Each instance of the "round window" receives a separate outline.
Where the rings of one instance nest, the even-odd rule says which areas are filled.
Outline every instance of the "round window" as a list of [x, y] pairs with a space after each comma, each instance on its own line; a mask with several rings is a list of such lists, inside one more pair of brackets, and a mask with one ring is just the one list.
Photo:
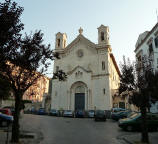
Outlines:
[[78, 50], [77, 53], [78, 57], [83, 57], [83, 50]]

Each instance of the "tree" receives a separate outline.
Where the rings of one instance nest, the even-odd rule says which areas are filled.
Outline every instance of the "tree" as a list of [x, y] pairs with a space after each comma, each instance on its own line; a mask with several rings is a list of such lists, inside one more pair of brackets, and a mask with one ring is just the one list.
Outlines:
[[136, 79], [134, 63], [132, 64], [128, 58], [127, 62], [125, 56], [123, 56], [123, 63], [120, 64], [121, 70], [120, 82], [119, 91], [120, 94], [125, 91], [129, 92], [135, 89], [136, 87]]
[[142, 59], [141, 63], [139, 62], [136, 66], [138, 76], [137, 85], [138, 91], [136, 91], [134, 92], [132, 97], [131, 97], [130, 101], [138, 107], [140, 108], [142, 121], [142, 137], [141, 141], [144, 142], [149, 143], [149, 138], [148, 133], [147, 122], [146, 118], [147, 110], [150, 111], [151, 103], [153, 103], [158, 100], [158, 97], [156, 93], [158, 92], [157, 88], [158, 86], [158, 73], [153, 70], [153, 64], [152, 66], [153, 60], [148, 57], [144, 55], [143, 57], [142, 55]]
[[6, 79], [4, 78], [6, 77], [2, 77], [4, 76], [0, 74], [0, 100], [5, 99], [7, 99], [10, 95], [11, 89], [9, 81]]
[[[14, 142], [18, 142], [19, 140], [19, 118], [20, 110], [22, 103], [22, 97], [25, 91], [32, 85], [36, 82], [36, 80], [45, 74], [50, 63], [47, 61], [48, 59], [53, 60], [56, 58], [59, 58], [59, 55], [51, 50], [50, 49], [50, 45], [47, 45], [43, 44], [43, 34], [41, 31], [37, 31], [29, 35], [25, 34], [25, 36], [22, 36], [20, 32], [24, 29], [24, 25], [20, 22], [20, 17], [23, 11], [22, 7], [17, 6], [17, 3], [13, 2], [10, 0], [5, 0], [5, 2], [4, 3], [0, 3], [0, 74], [7, 79], [13, 91], [15, 98], [15, 111], [13, 124], [12, 129], [12, 141]], [[64, 80], [65, 73], [62, 74]], [[60, 76], [58, 77], [62, 79]]]
[[[142, 127], [142, 136], [141, 141], [144, 142], [148, 143], [149, 142], [147, 125], [146, 124], [146, 117], [147, 109], [149, 109], [151, 105], [151, 102], [156, 102], [154, 101], [158, 100], [158, 97], [156, 93], [158, 92], [157, 88], [158, 86], [158, 74], [153, 72], [152, 65], [152, 61], [145, 56], [143, 56], [142, 61], [141, 63], [136, 63], [135, 65], [131, 65], [129, 62], [127, 65], [124, 57], [124, 64], [122, 64], [122, 67], [121, 72], [122, 70], [120, 81], [120, 85], [119, 92], [127, 91], [129, 92], [131, 96], [129, 98], [129, 103], [136, 105], [139, 109], [140, 108], [141, 113]], [[134, 72], [137, 71], [137, 74]]]

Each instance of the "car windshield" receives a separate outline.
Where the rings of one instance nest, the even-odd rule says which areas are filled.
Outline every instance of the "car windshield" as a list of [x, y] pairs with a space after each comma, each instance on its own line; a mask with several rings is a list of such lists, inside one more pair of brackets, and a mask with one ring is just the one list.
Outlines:
[[71, 112], [71, 110], [66, 111], [69, 112]]
[[53, 109], [50, 111], [55, 112], [57, 111]]
[[99, 114], [104, 114], [104, 111], [100, 110], [95, 113]]
[[71, 110], [67, 110], [64, 112], [71, 112]]

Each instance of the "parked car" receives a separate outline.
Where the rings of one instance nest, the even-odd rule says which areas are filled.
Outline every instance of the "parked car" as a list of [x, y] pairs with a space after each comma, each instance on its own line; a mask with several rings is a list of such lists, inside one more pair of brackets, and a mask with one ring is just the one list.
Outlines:
[[88, 113], [88, 117], [90, 118], [94, 118], [95, 111], [93, 110], [89, 110]]
[[8, 115], [1, 112], [0, 113], [0, 126], [3, 126], [1, 127], [6, 126], [7, 126], [13, 122], [13, 116], [12, 115]]
[[104, 110], [96, 110], [95, 113], [95, 121], [106, 121], [106, 115]]
[[43, 108], [39, 108], [39, 110], [37, 112], [38, 115], [46, 115], [45, 109]]
[[65, 117], [74, 117], [74, 112], [71, 110], [64, 110], [63, 115]]
[[10, 109], [8, 108], [1, 108], [0, 111], [2, 114], [11, 115], [12, 115], [12, 113]]
[[33, 114], [37, 114], [37, 110], [33, 107], [30, 109], [30, 113]]
[[131, 112], [132, 111], [127, 110], [129, 111], [126, 111], [114, 112], [111, 114], [111, 119], [116, 120], [116, 121], [123, 118], [127, 118], [129, 114], [130, 116]]
[[54, 109], [51, 109], [49, 113], [50, 116], [59, 116], [59, 111]]
[[77, 118], [81, 118], [85, 117], [85, 111], [83, 110], [76, 110], [75, 113], [75, 117]]
[[114, 112], [126, 111], [126, 109], [122, 108], [112, 108], [111, 110], [112, 114]]
[[6, 108], [11, 110], [12, 115], [14, 115], [15, 111], [15, 108], [12, 106], [4, 106], [6, 107], [2, 107], [6, 109]]
[[[130, 117], [124, 119], [120, 119], [118, 125], [121, 128], [128, 131], [139, 130], [141, 130], [141, 124], [142, 120], [141, 117], [141, 113], [136, 113], [134, 114]], [[158, 129], [158, 114], [147, 113], [147, 126], [149, 131], [157, 131]]]

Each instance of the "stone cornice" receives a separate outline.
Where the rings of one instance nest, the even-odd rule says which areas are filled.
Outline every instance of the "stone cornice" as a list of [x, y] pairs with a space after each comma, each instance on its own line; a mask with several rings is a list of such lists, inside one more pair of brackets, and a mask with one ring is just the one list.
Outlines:
[[109, 76], [111, 74], [108, 73], [106, 74], [102, 74], [92, 75], [92, 78], [105, 76]]

